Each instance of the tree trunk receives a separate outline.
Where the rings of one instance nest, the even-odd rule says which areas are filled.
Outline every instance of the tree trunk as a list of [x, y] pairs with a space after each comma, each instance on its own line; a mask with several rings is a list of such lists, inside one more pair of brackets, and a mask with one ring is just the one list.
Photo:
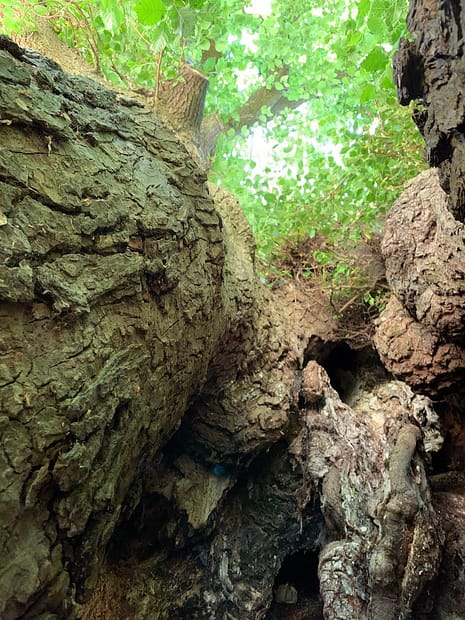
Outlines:
[[208, 87], [208, 79], [198, 71], [189, 65], [184, 63], [181, 67], [177, 77], [171, 80], [160, 82], [154, 94], [153, 109], [166, 121], [170, 124], [185, 144], [192, 145], [196, 148], [199, 161], [206, 161], [201, 144], [201, 128], [206, 95]]
[[[453, 548], [454, 530], [434, 509], [427, 477], [432, 455], [443, 445], [433, 401], [388, 375], [370, 348], [356, 350], [343, 340], [327, 299], [320, 291], [292, 283], [270, 292], [255, 275], [253, 238], [237, 203], [223, 191], [211, 186], [178, 139], [151, 111], [84, 78], [66, 76], [58, 67], [3, 38], [0, 42], [0, 217], [1, 415], [0, 541], [3, 563], [0, 575], [0, 616], [6, 620], [21, 618], [187, 618], [305, 618], [370, 619], [427, 617], [431, 580], [449, 564], [439, 564], [444, 536]], [[436, 482], [444, 506], [449, 502], [447, 478]]]
[[445, 443], [432, 474], [433, 500], [446, 535], [439, 574], [423, 604], [425, 617], [452, 618], [465, 616], [464, 592], [465, 586], [463, 541], [465, 533], [464, 503], [465, 499], [463, 446], [464, 440], [463, 410], [465, 361], [464, 299], [465, 263], [465, 187], [464, 106], [462, 93], [465, 83], [463, 46], [464, 2], [412, 0], [407, 20], [411, 41], [402, 40], [394, 62], [395, 76], [400, 104], [415, 102], [413, 117], [425, 139], [427, 160], [435, 169], [422, 174], [409, 185], [388, 216], [382, 249], [386, 264], [386, 275], [394, 294], [379, 320], [375, 343], [386, 368], [414, 388], [434, 398], [441, 422]]
[[399, 102], [404, 105], [414, 100], [422, 104], [414, 113], [414, 119], [425, 139], [427, 158], [431, 166], [438, 168], [441, 186], [447, 194], [450, 211], [462, 223], [465, 218], [465, 176], [464, 104], [460, 95], [464, 84], [463, 67], [464, 61], [462, 45], [463, 25], [463, 2], [448, 0], [441, 1], [411, 0], [407, 22], [412, 41], [402, 40], [395, 58], [394, 66]]

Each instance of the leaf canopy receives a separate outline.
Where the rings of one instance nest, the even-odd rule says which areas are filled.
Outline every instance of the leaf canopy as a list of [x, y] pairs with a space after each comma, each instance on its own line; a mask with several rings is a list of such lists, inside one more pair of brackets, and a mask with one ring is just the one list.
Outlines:
[[392, 76], [392, 54], [405, 30], [408, 0], [331, 0], [310, 3], [304, 0], [130, 0], [2, 0], [0, 14], [4, 31], [12, 32], [31, 27], [31, 9], [49, 18], [63, 38], [97, 64], [106, 78], [118, 85], [155, 88], [158, 75], [168, 80], [176, 75], [181, 58], [206, 74], [210, 82], [204, 115], [217, 118], [225, 129], [217, 144], [210, 176], [237, 195], [254, 229], [262, 256], [269, 256], [284, 237], [322, 233], [334, 238], [354, 239], [375, 229], [381, 213], [387, 209], [405, 182], [424, 167], [420, 139], [409, 117], [411, 111], [398, 107]]

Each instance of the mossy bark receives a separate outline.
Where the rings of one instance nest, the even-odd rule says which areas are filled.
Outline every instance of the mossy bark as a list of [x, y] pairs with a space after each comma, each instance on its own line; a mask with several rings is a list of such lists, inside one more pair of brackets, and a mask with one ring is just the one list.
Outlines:
[[[3, 567], [16, 591], [14, 598], [2, 591], [3, 617], [16, 617], [27, 609], [30, 618], [39, 613], [41, 603], [32, 603], [38, 591], [50, 590], [58, 601], [68, 582], [63, 562], [74, 565], [74, 578], [85, 583], [119, 518], [127, 493], [144, 461], [151, 458], [178, 425], [192, 395], [199, 391], [214, 353], [232, 320], [222, 273], [226, 253], [222, 221], [208, 193], [204, 176], [168, 129], [142, 107], [120, 104], [117, 95], [83, 78], [71, 78], [52, 65], [4, 40], [0, 55], [1, 91], [0, 160], [2, 216], [1, 236], [2, 398], [2, 475], [7, 501], [2, 501]], [[20, 555], [13, 539], [25, 550]]]

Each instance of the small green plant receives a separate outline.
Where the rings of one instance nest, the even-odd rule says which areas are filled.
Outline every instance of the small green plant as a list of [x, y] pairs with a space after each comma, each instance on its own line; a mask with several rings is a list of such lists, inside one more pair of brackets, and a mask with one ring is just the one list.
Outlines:
[[363, 296], [363, 300], [370, 308], [375, 310], [377, 314], [381, 313], [386, 307], [387, 303], [389, 299], [389, 293], [385, 290], [379, 290], [372, 292], [373, 291], [368, 292]]

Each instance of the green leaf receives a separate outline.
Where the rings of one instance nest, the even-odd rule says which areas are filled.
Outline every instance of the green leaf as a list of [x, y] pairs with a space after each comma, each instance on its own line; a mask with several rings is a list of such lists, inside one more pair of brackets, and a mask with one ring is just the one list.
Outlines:
[[360, 103], [365, 103], [369, 101], [375, 97], [377, 90], [375, 86], [371, 84], [367, 84], [362, 90], [360, 94]]
[[153, 26], [160, 22], [166, 12], [166, 7], [163, 0], [137, 0], [135, 4], [135, 11], [140, 23], [147, 26]]
[[384, 16], [378, 12], [372, 11], [369, 16], [367, 21], [367, 25], [370, 32], [377, 36], [378, 40], [382, 39], [386, 40], [388, 33], [386, 25], [385, 16]]
[[374, 72], [385, 68], [388, 58], [386, 52], [379, 46], [373, 48], [361, 63], [361, 68], [368, 72]]
[[162, 31], [154, 43], [152, 47], [154, 52], [157, 53], [161, 52], [167, 48], [169, 41], [167, 35], [165, 31]]
[[347, 45], [351, 47], [359, 44], [362, 38], [362, 34], [361, 32], [357, 30], [357, 31], [350, 33], [347, 39]]
[[205, 62], [202, 69], [203, 73], [207, 74], [214, 70], [215, 68], [216, 63], [217, 59], [214, 57], [209, 57]]
[[228, 48], [228, 44], [227, 40], [215, 40], [215, 48], [217, 52], [221, 54], [221, 53], [225, 52]]
[[36, 14], [40, 16], [44, 16], [48, 14], [49, 10], [46, 6], [43, 6], [39, 4], [37, 4], [34, 8], [35, 15]]
[[357, 19], [359, 23], [364, 18], [367, 16], [371, 8], [372, 2], [372, 0], [360, 0], [358, 4]]
[[192, 37], [195, 33], [195, 29], [198, 17], [197, 13], [189, 7], [187, 6], [178, 9], [180, 19], [181, 35], [184, 38], [188, 38]]

